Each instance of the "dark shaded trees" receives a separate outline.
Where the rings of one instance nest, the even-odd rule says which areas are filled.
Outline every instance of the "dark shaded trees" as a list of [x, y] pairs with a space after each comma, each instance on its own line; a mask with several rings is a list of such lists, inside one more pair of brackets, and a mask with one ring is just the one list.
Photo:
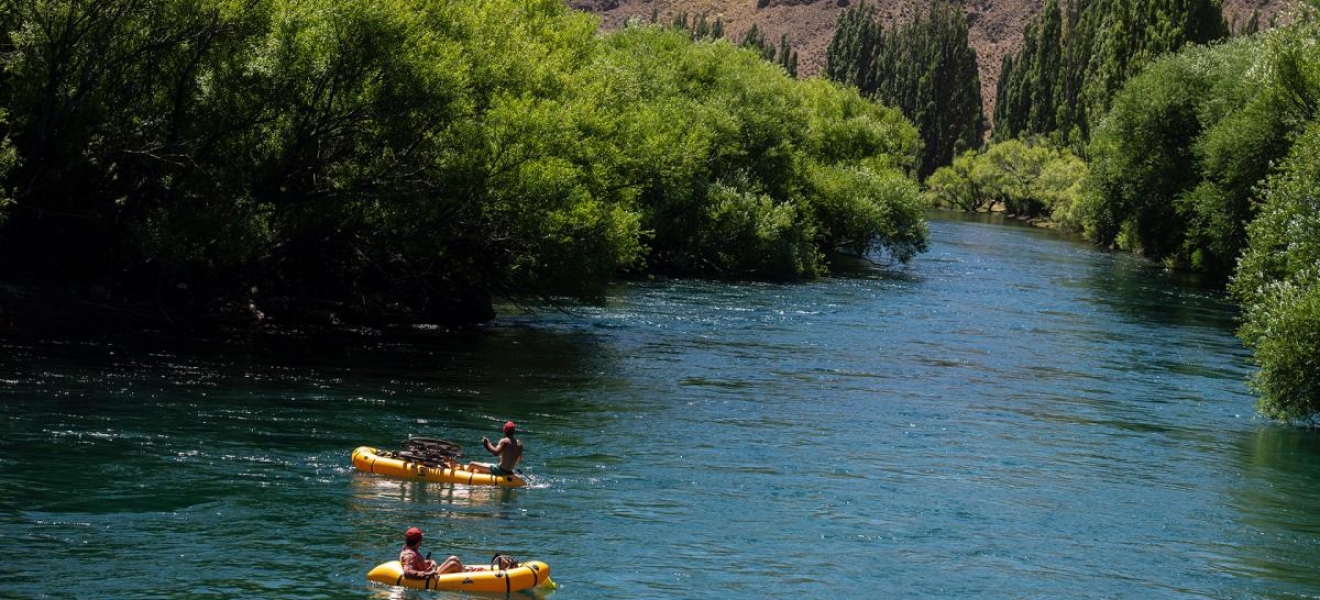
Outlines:
[[979, 146], [982, 130], [982, 106], [975, 52], [968, 46], [966, 17], [960, 7], [952, 3], [935, 2], [908, 24], [885, 29], [878, 21], [875, 7], [862, 4], [843, 12], [827, 51], [825, 75], [832, 80], [854, 86], [864, 95], [898, 108], [917, 125], [924, 143], [917, 174], [924, 178], [940, 166], [950, 164], [955, 155]]
[[[638, 270], [782, 280], [822, 274], [835, 247], [886, 248], [903, 260], [925, 246], [909, 172], [916, 149], [915, 131], [897, 112], [862, 100], [853, 92], [796, 81], [752, 51], [655, 26], [598, 38], [595, 21], [555, 0], [349, 2], [345, 0], [22, 0], [0, 4], [0, 45], [6, 54], [0, 81], [0, 266], [6, 280], [71, 290], [98, 288], [100, 297], [153, 304], [174, 315], [254, 306], [279, 319], [322, 304], [366, 316], [397, 314], [444, 322], [489, 319], [491, 295], [545, 295], [592, 299], [612, 276]], [[825, 222], [819, 173], [852, 168], [860, 180], [836, 221]], [[815, 141], [826, 131], [842, 131], [869, 159], [841, 158]]]

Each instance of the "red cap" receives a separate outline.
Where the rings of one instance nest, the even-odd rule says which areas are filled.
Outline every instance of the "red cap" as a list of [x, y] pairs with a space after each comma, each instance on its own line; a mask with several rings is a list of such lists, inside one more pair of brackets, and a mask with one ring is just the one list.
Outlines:
[[405, 539], [409, 545], [415, 545], [421, 541], [423, 537], [422, 531], [416, 527], [410, 527], [405, 533]]
[[515, 422], [509, 421], [504, 424], [503, 431], [506, 435], [515, 431], [516, 427]]

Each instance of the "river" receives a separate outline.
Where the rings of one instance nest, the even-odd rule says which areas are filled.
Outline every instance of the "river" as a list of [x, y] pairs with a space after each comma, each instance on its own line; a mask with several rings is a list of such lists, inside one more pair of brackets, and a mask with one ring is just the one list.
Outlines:
[[[793, 285], [672, 281], [619, 283], [600, 307], [507, 314], [488, 326], [465, 331], [305, 332], [200, 338], [148, 333], [112, 336], [0, 338], [0, 598], [460, 598], [452, 593], [403, 592], [364, 581], [371, 566], [395, 558], [406, 526], [426, 530], [425, 550], [482, 563], [496, 550], [550, 563], [558, 589], [532, 595], [552, 599], [1280, 598], [1320, 596], [1320, 437], [1257, 418], [1248, 388], [1249, 355], [1233, 336], [1235, 313], [1219, 292], [1125, 255], [1104, 253], [1046, 231], [943, 217], [932, 220], [932, 250], [902, 269], [859, 268], [852, 275]], [[520, 423], [531, 487], [501, 490], [403, 482], [354, 471], [348, 455], [359, 444], [394, 447], [409, 434], [456, 439], [472, 457], [507, 418]]]

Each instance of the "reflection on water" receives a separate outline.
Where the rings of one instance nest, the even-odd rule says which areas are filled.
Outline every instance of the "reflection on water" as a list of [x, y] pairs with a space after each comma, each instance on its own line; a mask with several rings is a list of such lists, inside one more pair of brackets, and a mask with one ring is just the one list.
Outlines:
[[1243, 437], [1240, 447], [1243, 476], [1241, 484], [1235, 491], [1232, 505], [1238, 512], [1235, 519], [1239, 526], [1229, 541], [1233, 551], [1224, 565], [1229, 572], [1256, 580], [1267, 598], [1288, 598], [1308, 595], [1315, 590], [1315, 565], [1320, 564], [1320, 514], [1314, 508], [1320, 506], [1320, 437], [1313, 432], [1277, 426], [1263, 426]]
[[[851, 598], [1272, 598], [1320, 596], [1319, 451], [1315, 434], [1270, 425], [1253, 417], [1246, 354], [1232, 335], [1234, 311], [1217, 292], [1120, 254], [1105, 254], [1037, 229], [940, 219], [932, 223], [933, 249], [904, 270], [883, 271], [859, 262], [850, 276], [794, 285], [653, 281], [620, 283], [602, 306], [512, 315], [489, 326], [465, 331], [301, 332], [200, 341], [153, 334], [86, 340], [0, 339], [0, 553], [0, 598], [56, 597], [69, 587], [31, 574], [61, 572], [71, 563], [97, 574], [95, 597], [458, 598], [456, 594], [406, 592], [364, 581], [371, 566], [396, 558], [407, 525], [423, 527], [429, 551], [480, 563], [496, 551], [548, 562], [561, 589], [534, 597], [623, 599], [736, 597]], [[519, 422], [528, 451], [522, 466], [533, 484], [519, 490], [421, 483], [356, 472], [348, 456], [360, 444], [388, 447], [412, 435], [457, 440], [473, 452], [507, 420]], [[200, 575], [186, 585], [160, 585], [160, 558], [184, 556]]]
[[356, 502], [365, 510], [378, 511], [385, 507], [400, 505], [410, 505], [415, 506], [434, 505], [449, 509], [483, 509], [462, 511], [481, 515], [489, 509], [512, 503], [519, 491], [514, 489], [491, 486], [473, 486], [449, 484], [423, 483], [364, 473], [354, 473], [350, 480], [350, 489]]

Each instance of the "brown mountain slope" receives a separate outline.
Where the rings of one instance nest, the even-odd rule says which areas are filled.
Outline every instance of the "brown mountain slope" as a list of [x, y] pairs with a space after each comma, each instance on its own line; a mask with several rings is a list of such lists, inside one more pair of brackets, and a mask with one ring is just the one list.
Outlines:
[[[816, 74], [823, 70], [825, 52], [839, 15], [855, 0], [769, 0], [765, 7], [758, 9], [758, 0], [567, 0], [571, 7], [599, 14], [605, 30], [621, 28], [631, 17], [649, 21], [654, 13], [660, 22], [670, 22], [676, 14], [705, 15], [708, 20], [722, 19], [731, 37], [738, 40], [753, 23], [766, 34], [766, 39], [776, 42], [785, 34], [799, 55], [799, 72], [804, 76]], [[986, 116], [993, 114], [996, 87], [1003, 56], [1016, 52], [1022, 41], [1022, 33], [1028, 21], [1037, 15], [1044, 5], [1044, 0], [962, 0], [969, 19], [969, 41], [977, 53], [984, 109]], [[1294, 5], [1295, 0], [1225, 0], [1224, 14], [1230, 23], [1245, 23], [1254, 11], [1260, 11], [1262, 25]], [[926, 0], [868, 0], [889, 23], [909, 21], [916, 8], [926, 4]]]

